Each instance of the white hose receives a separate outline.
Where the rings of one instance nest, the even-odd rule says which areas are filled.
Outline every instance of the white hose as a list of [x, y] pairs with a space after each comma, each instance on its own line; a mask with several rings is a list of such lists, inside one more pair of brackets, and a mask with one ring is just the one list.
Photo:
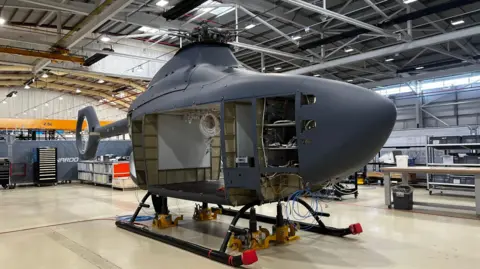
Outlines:
[[211, 113], [206, 113], [201, 117], [199, 127], [202, 134], [207, 138], [211, 138], [219, 135], [220, 133], [220, 125], [219, 120], [216, 115], [215, 115]]

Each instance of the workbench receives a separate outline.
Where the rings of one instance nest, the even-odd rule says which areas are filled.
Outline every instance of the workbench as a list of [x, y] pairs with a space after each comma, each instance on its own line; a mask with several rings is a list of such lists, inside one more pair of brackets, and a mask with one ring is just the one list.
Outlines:
[[421, 202], [414, 202], [414, 205], [429, 206], [449, 208], [465, 210], [471, 210], [475, 211], [477, 215], [480, 215], [480, 168], [462, 167], [439, 167], [416, 166], [412, 167], [386, 167], [381, 170], [385, 172], [384, 179], [385, 203], [390, 209], [393, 203], [392, 196], [390, 174], [391, 172], [396, 173], [402, 173], [402, 185], [408, 185], [410, 174], [422, 173], [433, 174], [442, 174], [465, 175], [475, 175], [475, 207], [455, 205]]

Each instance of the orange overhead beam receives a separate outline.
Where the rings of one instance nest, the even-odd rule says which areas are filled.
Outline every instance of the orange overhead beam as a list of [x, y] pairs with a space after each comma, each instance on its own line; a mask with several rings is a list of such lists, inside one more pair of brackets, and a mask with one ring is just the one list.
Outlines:
[[[20, 119], [0, 118], [0, 129], [42, 129], [57, 130], [76, 131], [76, 126], [77, 120], [60, 120], [38, 119]], [[100, 125], [106, 125], [113, 122], [111, 121], [100, 121]]]
[[10, 47], [6, 47], [0, 46], [0, 53], [3, 53], [19, 55], [33, 57], [44, 58], [52, 60], [63, 61], [67, 61], [76, 63], [83, 64], [85, 61], [84, 57], [78, 56], [65, 55], [58, 53], [51, 52], [45, 51], [32, 50], [19, 48]]

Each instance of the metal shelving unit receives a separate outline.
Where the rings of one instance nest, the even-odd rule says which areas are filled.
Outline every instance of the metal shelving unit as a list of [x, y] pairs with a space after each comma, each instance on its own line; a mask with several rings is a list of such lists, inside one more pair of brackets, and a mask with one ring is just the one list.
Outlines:
[[110, 186], [115, 189], [123, 189], [136, 188], [137, 186], [130, 177], [129, 162], [122, 161], [120, 162], [113, 162], [91, 161], [79, 161], [77, 165], [78, 165], [78, 177], [81, 183], [87, 182], [96, 185], [101, 185]]
[[[465, 167], [480, 167], [480, 158], [478, 163], [467, 163], [463, 162], [459, 163], [440, 163], [435, 160], [435, 150], [442, 150], [446, 156], [452, 151], [462, 151], [466, 153], [476, 153], [477, 150], [480, 150], [480, 143], [453, 143], [439, 144], [427, 143], [426, 148], [427, 166]], [[475, 178], [473, 175], [469, 176], [441, 175], [433, 175], [427, 174], [427, 188], [431, 195], [433, 190], [438, 190], [442, 192], [446, 190], [449, 191], [464, 191], [473, 192], [475, 187]]]

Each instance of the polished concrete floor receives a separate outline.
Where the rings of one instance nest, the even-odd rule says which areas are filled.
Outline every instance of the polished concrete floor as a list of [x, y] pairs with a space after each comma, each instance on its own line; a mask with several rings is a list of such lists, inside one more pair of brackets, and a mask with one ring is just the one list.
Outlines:
[[[225, 266], [181, 250], [117, 228], [114, 224], [114, 217], [133, 213], [142, 191], [118, 191], [100, 187], [73, 184], [53, 187], [34, 187], [0, 191], [0, 268], [11, 269], [29, 268], [44, 269], [65, 269], [122, 268], [126, 269], [153, 268], [226, 268]], [[301, 239], [290, 244], [259, 251], [259, 262], [248, 268], [323, 268], [437, 268], [478, 268], [480, 243], [480, 220], [469, 212], [451, 212], [419, 208], [411, 212], [405, 212], [385, 209], [383, 205], [383, 189], [379, 187], [363, 187], [357, 199], [346, 199], [340, 202], [321, 203], [324, 209], [333, 215], [329, 218], [324, 219], [327, 225], [341, 227], [357, 222], [363, 223], [364, 234], [339, 238], [300, 232]], [[185, 214], [186, 219], [179, 227], [163, 232], [214, 248], [220, 246], [221, 237], [231, 218], [222, 215], [217, 222], [192, 223], [191, 218], [193, 204], [185, 201], [170, 200], [170, 210], [176, 214]], [[425, 190], [415, 190], [415, 200], [446, 201], [459, 204], [473, 205], [473, 198], [442, 196], [429, 196]], [[264, 205], [258, 211], [265, 214], [274, 214], [275, 205]], [[142, 214], [150, 214], [152, 210], [148, 209]], [[198, 232], [208, 231], [209, 235]], [[456, 216], [438, 216], [444, 214]]]

